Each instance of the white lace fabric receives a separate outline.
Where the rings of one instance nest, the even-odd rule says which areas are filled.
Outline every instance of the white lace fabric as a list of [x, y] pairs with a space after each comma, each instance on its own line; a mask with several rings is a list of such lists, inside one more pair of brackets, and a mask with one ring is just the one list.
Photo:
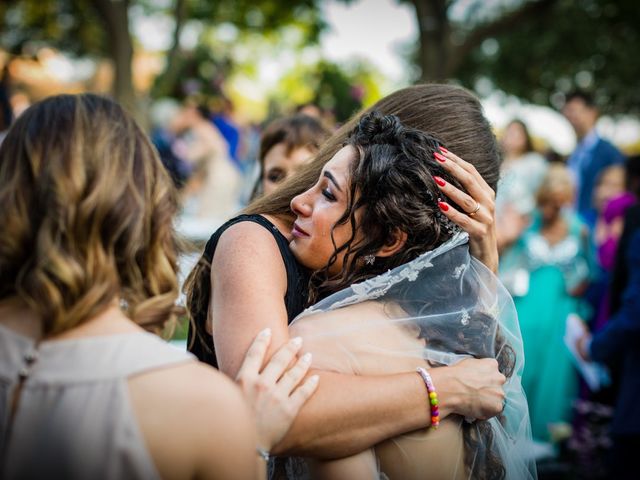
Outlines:
[[[363, 454], [332, 464], [312, 464], [318, 478], [331, 478], [339, 467], [353, 478], [444, 478], [502, 478], [518, 480], [536, 478], [535, 463], [527, 454], [531, 436], [527, 405], [521, 383], [524, 360], [521, 336], [512, 299], [492, 272], [468, 254], [468, 235], [458, 231], [446, 243], [397, 268], [329, 296], [303, 312], [292, 323], [293, 334], [303, 336], [305, 349], [313, 353], [314, 368], [364, 375], [380, 375], [414, 371], [419, 366], [430, 368], [440, 365], [449, 365], [469, 357], [496, 357], [511, 373], [505, 386], [507, 401], [503, 414], [486, 422], [466, 423], [454, 415], [445, 419], [437, 431], [415, 432], [392, 439]], [[488, 460], [486, 451], [494, 460]]]

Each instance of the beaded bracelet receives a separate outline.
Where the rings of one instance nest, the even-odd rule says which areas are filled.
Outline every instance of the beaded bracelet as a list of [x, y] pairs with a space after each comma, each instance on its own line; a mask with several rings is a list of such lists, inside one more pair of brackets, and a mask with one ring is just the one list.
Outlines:
[[440, 421], [439, 412], [439, 403], [437, 394], [433, 383], [431, 377], [427, 371], [427, 370], [419, 366], [416, 370], [420, 375], [424, 382], [427, 388], [428, 393], [431, 417], [431, 429], [437, 429], [439, 425]]

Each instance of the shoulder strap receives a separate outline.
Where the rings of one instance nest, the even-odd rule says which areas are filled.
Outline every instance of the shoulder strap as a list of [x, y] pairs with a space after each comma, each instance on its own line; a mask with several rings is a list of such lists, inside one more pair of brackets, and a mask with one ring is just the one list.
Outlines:
[[260, 225], [272, 233], [277, 243], [280, 250], [288, 245], [286, 239], [274, 224], [261, 215], [251, 214], [253, 215], [240, 215], [230, 220], [217, 229], [215, 233], [211, 236], [206, 245], [204, 251], [204, 257], [211, 263], [218, 242], [221, 236], [227, 229], [236, 224], [242, 222], [252, 222]]

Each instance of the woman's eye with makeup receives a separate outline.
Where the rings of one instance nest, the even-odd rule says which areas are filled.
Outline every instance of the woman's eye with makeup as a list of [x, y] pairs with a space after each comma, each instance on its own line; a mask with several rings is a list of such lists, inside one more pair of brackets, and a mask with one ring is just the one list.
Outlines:
[[278, 183], [285, 179], [286, 173], [284, 170], [280, 169], [272, 169], [268, 171], [266, 176], [267, 180], [273, 183]]
[[328, 188], [326, 188], [322, 190], [322, 195], [330, 201], [336, 201], [336, 198], [331, 192]]

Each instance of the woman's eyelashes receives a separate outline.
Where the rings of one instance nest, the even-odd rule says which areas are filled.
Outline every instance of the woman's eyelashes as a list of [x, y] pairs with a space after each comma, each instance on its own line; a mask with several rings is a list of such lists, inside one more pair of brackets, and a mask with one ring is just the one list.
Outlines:
[[335, 202], [337, 200], [335, 196], [333, 194], [328, 187], [323, 189], [322, 188], [322, 193], [325, 198], [329, 201], [331, 202]]

